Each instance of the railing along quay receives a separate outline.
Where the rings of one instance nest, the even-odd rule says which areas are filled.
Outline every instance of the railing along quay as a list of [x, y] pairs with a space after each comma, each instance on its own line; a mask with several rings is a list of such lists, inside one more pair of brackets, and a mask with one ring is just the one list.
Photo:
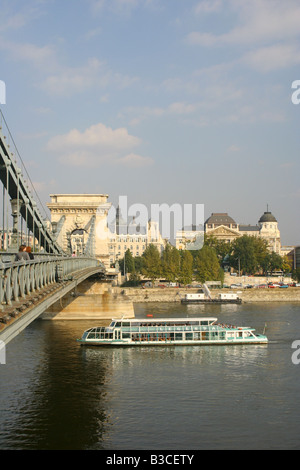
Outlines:
[[45, 255], [36, 260], [27, 260], [15, 262], [0, 262], [0, 322], [5, 323], [20, 314], [21, 312], [40, 300], [44, 295], [49, 294], [58, 288], [65, 281], [72, 280], [74, 276], [79, 273], [92, 268], [99, 268], [103, 267], [102, 263], [94, 258], [74, 257], [61, 257]]

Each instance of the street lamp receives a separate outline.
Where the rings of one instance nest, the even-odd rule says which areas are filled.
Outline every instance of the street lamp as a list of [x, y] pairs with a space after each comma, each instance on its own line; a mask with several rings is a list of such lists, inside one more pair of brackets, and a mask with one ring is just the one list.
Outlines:
[[52, 229], [52, 233], [55, 235], [57, 233], [57, 229], [58, 223], [53, 221], [54, 222], [51, 222]]

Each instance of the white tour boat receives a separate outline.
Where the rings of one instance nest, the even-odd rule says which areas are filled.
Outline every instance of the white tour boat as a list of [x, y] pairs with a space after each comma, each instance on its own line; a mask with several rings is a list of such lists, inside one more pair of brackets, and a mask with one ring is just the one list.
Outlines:
[[226, 324], [218, 323], [217, 318], [201, 318], [175, 318], [171, 319], [167, 318], [145, 319], [113, 319], [108, 327], [92, 327], [83, 332], [82, 338], [77, 341], [85, 345], [114, 346], [161, 346], [176, 345], [241, 344], [264, 344], [268, 343], [267, 337], [263, 334], [257, 334], [253, 328], [247, 327], [238, 327]]

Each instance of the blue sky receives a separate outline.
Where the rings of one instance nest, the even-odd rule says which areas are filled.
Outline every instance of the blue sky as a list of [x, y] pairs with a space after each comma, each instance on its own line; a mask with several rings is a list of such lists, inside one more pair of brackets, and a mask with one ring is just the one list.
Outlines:
[[300, 78], [300, 2], [296, 0], [142, 0], [1, 0], [0, 49], [0, 79], [6, 83], [6, 102], [1, 107], [23, 160], [41, 200], [46, 204], [51, 193], [107, 193], [110, 201], [117, 205], [119, 195], [127, 195], [129, 204], [204, 204], [206, 218], [213, 212], [227, 212], [240, 224], [256, 224], [268, 205], [278, 220], [283, 244], [300, 244], [299, 134], [300, 107], [291, 102], [292, 82]]

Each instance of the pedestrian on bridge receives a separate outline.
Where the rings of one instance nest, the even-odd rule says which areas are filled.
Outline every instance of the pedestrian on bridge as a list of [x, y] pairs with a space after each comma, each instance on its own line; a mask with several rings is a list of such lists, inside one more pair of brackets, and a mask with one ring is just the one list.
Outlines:
[[15, 261], [30, 260], [29, 254], [25, 251], [26, 247], [25, 245], [20, 245], [19, 250], [19, 251], [15, 256]]
[[31, 250], [31, 247], [30, 246], [26, 246], [25, 251], [27, 253], [28, 253], [30, 260], [34, 260], [34, 256]]

